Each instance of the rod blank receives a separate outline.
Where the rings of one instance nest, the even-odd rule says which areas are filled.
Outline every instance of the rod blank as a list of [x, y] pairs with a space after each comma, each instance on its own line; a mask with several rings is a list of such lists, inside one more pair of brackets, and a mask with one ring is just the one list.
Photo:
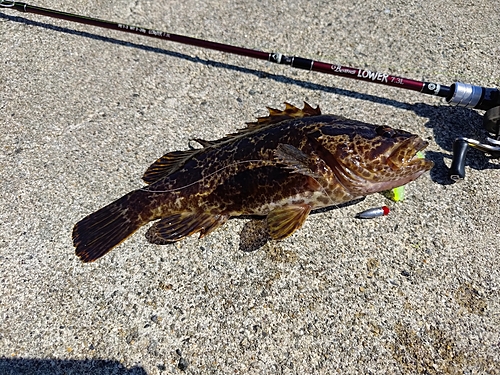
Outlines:
[[456, 83], [450, 86], [446, 86], [435, 83], [419, 81], [391, 75], [384, 73], [317, 61], [300, 57], [292, 57], [273, 52], [266, 52], [214, 42], [166, 32], [93, 18], [78, 15], [30, 5], [21, 2], [9, 1], [0, 1], [0, 7], [13, 9], [22, 12], [32, 13], [79, 23], [135, 34], [141, 35], [224, 52], [268, 61], [301, 69], [305, 69], [338, 76], [410, 90], [445, 98], [449, 104], [487, 110], [500, 104], [500, 90], [491, 88], [487, 88], [460, 83]]

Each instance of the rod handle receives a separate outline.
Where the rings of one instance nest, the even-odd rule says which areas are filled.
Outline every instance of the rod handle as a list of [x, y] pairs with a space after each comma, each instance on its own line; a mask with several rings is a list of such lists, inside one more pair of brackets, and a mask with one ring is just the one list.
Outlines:
[[449, 169], [449, 178], [455, 182], [459, 182], [465, 178], [465, 160], [468, 149], [468, 142], [461, 138], [457, 138], [453, 144], [453, 152], [452, 163]]

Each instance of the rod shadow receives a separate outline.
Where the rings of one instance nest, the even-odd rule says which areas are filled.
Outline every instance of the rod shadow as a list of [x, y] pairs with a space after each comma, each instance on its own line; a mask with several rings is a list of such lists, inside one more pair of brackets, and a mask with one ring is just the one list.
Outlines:
[[[278, 74], [273, 74], [259, 70], [252, 69], [239, 66], [196, 57], [164, 49], [136, 43], [129, 42], [111, 37], [107, 37], [84, 31], [79, 31], [42, 22], [27, 19], [27, 18], [0, 13], [0, 19], [5, 19], [11, 21], [42, 28], [62, 33], [84, 37], [90, 39], [151, 52], [185, 60], [193, 63], [197, 63], [252, 75], [263, 78], [279, 82], [298, 86], [317, 91], [322, 91], [362, 100], [369, 101], [409, 110], [411, 105], [398, 101], [376, 96], [324, 85], [315, 84], [307, 81], [292, 78]], [[200, 47], [193, 47], [194, 50]]]
[[[427, 127], [432, 129], [434, 133], [434, 140], [445, 152], [427, 152], [426, 157], [433, 161], [435, 165], [430, 174], [433, 181], [440, 184], [447, 185], [453, 183], [448, 177], [448, 168], [445, 163], [445, 159], [451, 159], [451, 152], [453, 141], [458, 137], [463, 136], [483, 140], [487, 134], [482, 128], [482, 117], [474, 110], [458, 107], [429, 105], [424, 103], [410, 104], [377, 96], [310, 82], [285, 76], [239, 66], [191, 56], [184, 54], [146, 45], [129, 42], [84, 31], [79, 31], [72, 29], [32, 20], [22, 17], [0, 13], [0, 19], [3, 19], [67, 34], [79, 36], [108, 43], [134, 48], [185, 60], [194, 63], [217, 67], [246, 74], [250, 74], [265, 79], [306, 88], [310, 90], [326, 92], [366, 101], [372, 102], [414, 112], [420, 116], [428, 118]], [[465, 165], [474, 169], [481, 170], [491, 168], [499, 170], [500, 166], [490, 163], [488, 158], [482, 153], [474, 149], [470, 149]]]

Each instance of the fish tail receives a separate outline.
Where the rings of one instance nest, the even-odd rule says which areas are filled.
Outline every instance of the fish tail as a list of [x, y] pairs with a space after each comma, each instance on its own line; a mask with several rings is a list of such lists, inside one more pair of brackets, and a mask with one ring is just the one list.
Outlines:
[[142, 226], [147, 223], [150, 219], [143, 219], [141, 213], [149, 201], [147, 192], [138, 190], [129, 193], [117, 200], [84, 218], [74, 226], [72, 237], [76, 255], [84, 262], [91, 262], [103, 256], [130, 236]]

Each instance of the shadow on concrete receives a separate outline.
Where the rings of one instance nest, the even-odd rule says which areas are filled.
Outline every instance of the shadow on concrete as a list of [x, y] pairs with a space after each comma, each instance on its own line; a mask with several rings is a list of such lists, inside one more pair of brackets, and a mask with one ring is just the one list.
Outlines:
[[0, 374], [5, 375], [33, 375], [31, 374], [44, 375], [62, 374], [83, 375], [147, 375], [146, 371], [141, 367], [135, 366], [128, 369], [118, 362], [114, 361], [97, 359], [79, 360], [44, 359], [30, 358], [0, 358]]
[[[62, 33], [74, 35], [113, 44], [125, 46], [185, 60], [194, 63], [217, 67], [246, 74], [250, 74], [261, 78], [301, 87], [316, 91], [321, 91], [372, 102], [414, 112], [419, 116], [430, 119], [426, 125], [434, 131], [434, 140], [445, 152], [427, 152], [426, 157], [433, 161], [435, 165], [431, 172], [431, 177], [434, 182], [445, 185], [453, 183], [448, 179], [448, 168], [445, 163], [445, 159], [451, 159], [451, 152], [453, 141], [458, 137], [463, 136], [483, 140], [487, 134], [482, 125], [482, 116], [475, 111], [470, 109], [459, 107], [429, 105], [424, 103], [410, 104], [377, 96], [314, 83], [277, 74], [272, 74], [260, 70], [250, 69], [239, 66], [191, 56], [184, 54], [141, 44], [133, 43], [110, 37], [106, 37], [92, 33], [53, 25], [46, 23], [30, 20], [26, 18], [0, 13], [0, 19], [3, 19]], [[500, 166], [490, 163], [488, 158], [479, 151], [471, 149], [467, 157], [466, 166], [474, 169], [481, 170], [491, 168], [500, 170]], [[411, 126], [407, 126], [405, 130], [411, 130]], [[193, 47], [194, 51], [200, 47]]]
[[[362, 100], [371, 101], [396, 107], [406, 109], [410, 109], [410, 105], [405, 103], [376, 96], [365, 94], [324, 85], [319, 85], [306, 81], [292, 78], [278, 74], [272, 74], [259, 70], [246, 68], [239, 66], [191, 56], [181, 53], [170, 51], [166, 49], [153, 47], [141, 44], [129, 42], [111, 37], [107, 37], [92, 33], [83, 31], [79, 31], [42, 22], [30, 20], [26, 18], [0, 13], [0, 19], [3, 19], [62, 33], [84, 37], [90, 39], [147, 51], [185, 60], [194, 63], [198, 63], [208, 66], [212, 66], [255, 76], [279, 82], [298, 86], [317, 91], [321, 91], [333, 93], [344, 96], [356, 98]], [[202, 47], [193, 47], [194, 52]]]

